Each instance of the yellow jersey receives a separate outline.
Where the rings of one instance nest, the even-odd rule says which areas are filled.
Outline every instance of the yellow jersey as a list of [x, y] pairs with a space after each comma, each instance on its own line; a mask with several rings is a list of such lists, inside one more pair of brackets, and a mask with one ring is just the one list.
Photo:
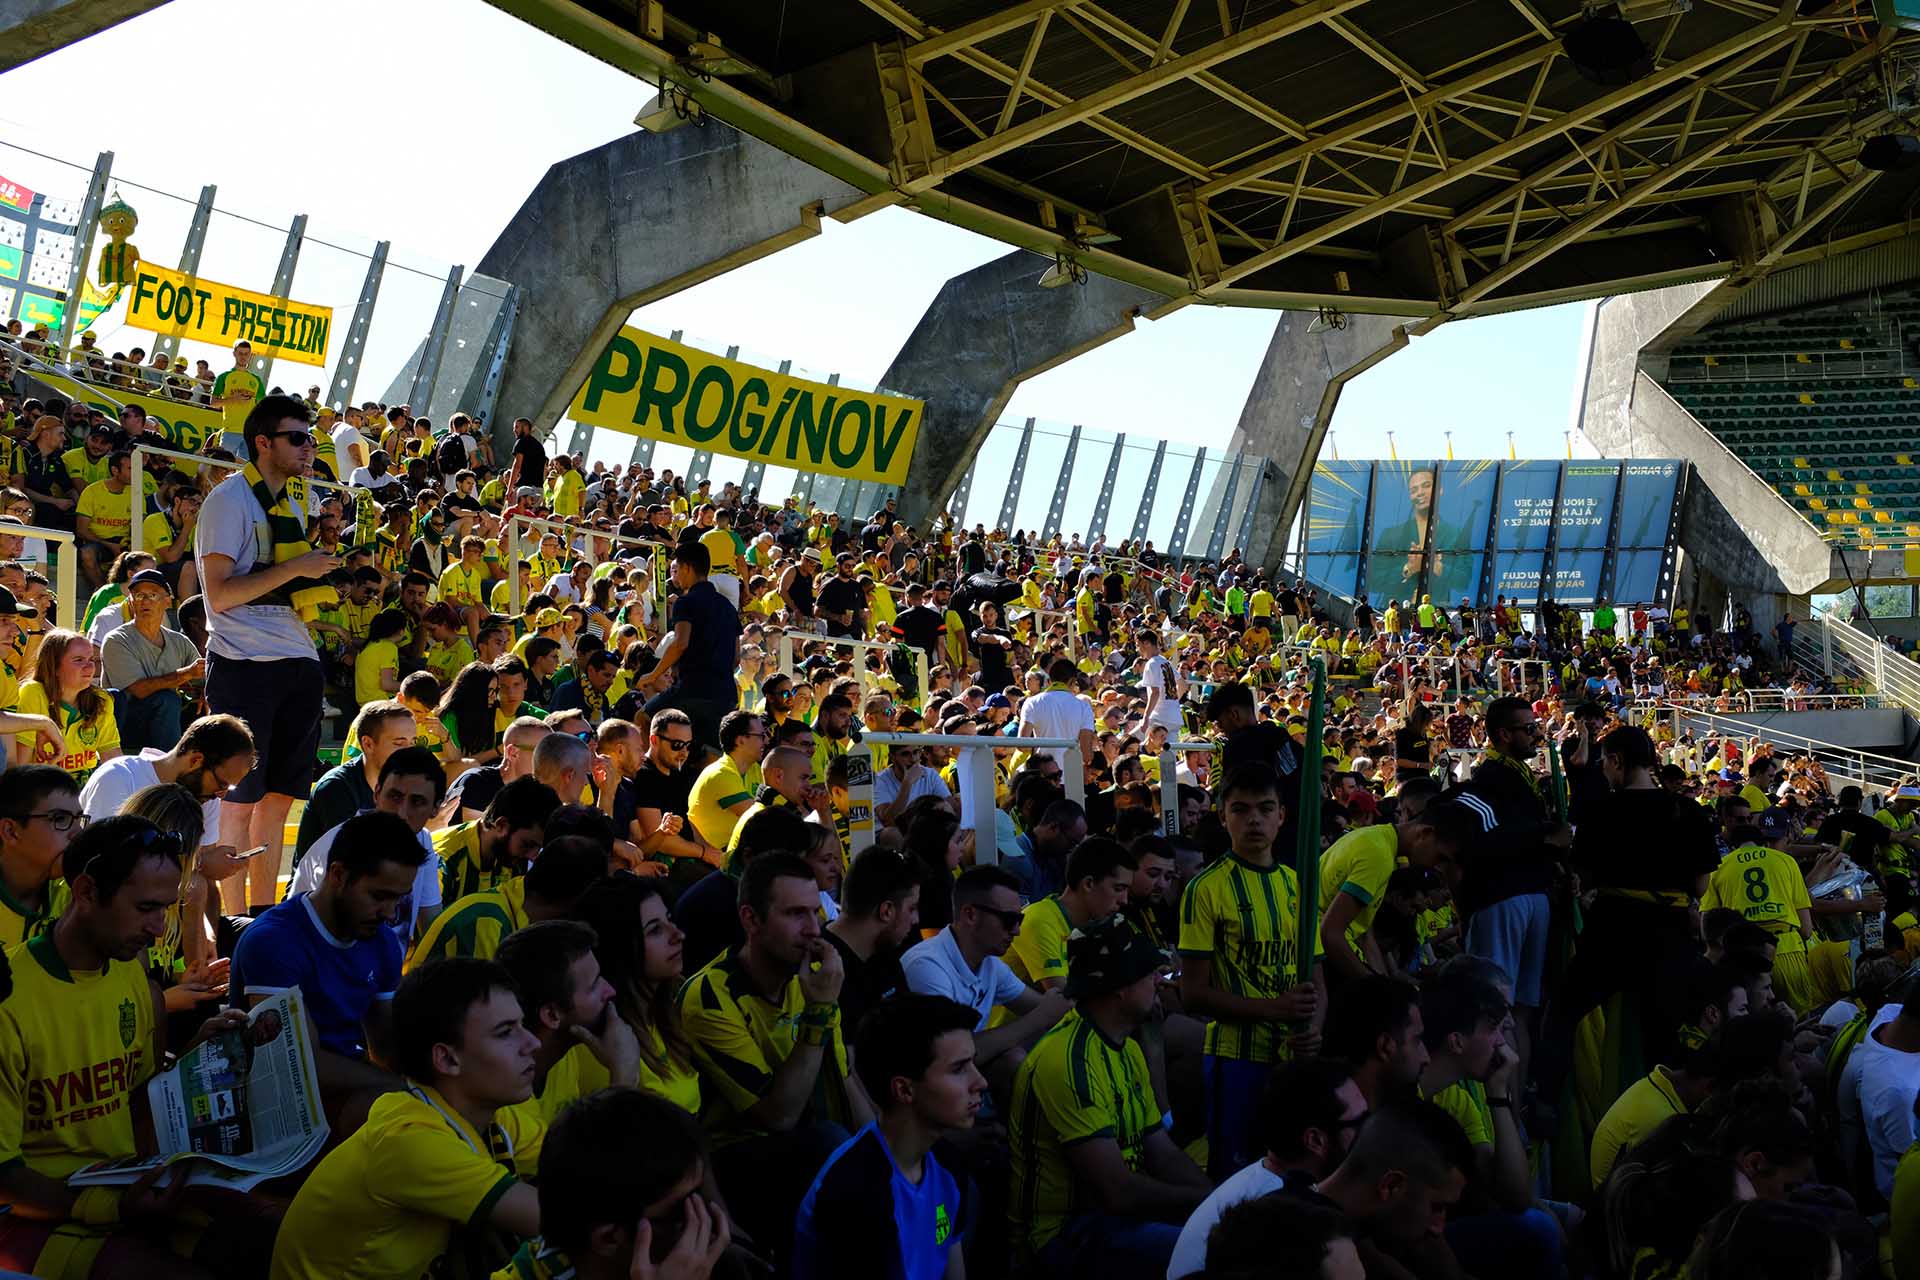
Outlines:
[[480, 820], [448, 827], [432, 835], [433, 850], [442, 862], [442, 902], [458, 905], [463, 900], [483, 891], [500, 887], [513, 876], [513, 870], [503, 864], [491, 865], [485, 863], [482, 851], [482, 832]]
[[439, 913], [416, 942], [404, 965], [409, 971], [430, 960], [452, 957], [494, 958], [503, 938], [528, 924], [525, 908], [525, 878], [515, 875], [494, 888], [464, 897]]
[[1050, 980], [1064, 981], [1067, 976], [1066, 944], [1074, 926], [1057, 894], [1029, 904], [1023, 912], [1021, 928], [1006, 956], [1007, 963], [1022, 980], [1036, 987]]
[[1344, 892], [1361, 905], [1348, 930], [1347, 936], [1358, 952], [1360, 937], [1370, 928], [1398, 859], [1397, 829], [1385, 823], [1354, 829], [1341, 837], [1321, 855], [1318, 886], [1320, 915], [1324, 916], [1340, 893]]
[[1596, 1131], [1590, 1147], [1590, 1173], [1592, 1185], [1597, 1189], [1613, 1168], [1620, 1154], [1644, 1139], [1666, 1119], [1689, 1111], [1664, 1070], [1657, 1066], [1650, 1074], [1628, 1087], [1607, 1110]]
[[153, 988], [142, 962], [112, 961], [101, 971], [70, 973], [48, 933], [7, 951], [14, 982], [12, 995], [0, 1007], [0, 1165], [22, 1160], [37, 1173], [59, 1180], [94, 1161], [127, 1157], [137, 1153], [131, 1099], [155, 1071], [158, 1051]]
[[[1297, 960], [1301, 904], [1296, 873], [1282, 864], [1260, 867], [1230, 854], [1201, 871], [1188, 885], [1182, 902], [1179, 948], [1184, 955], [1206, 955], [1212, 960], [1212, 985], [1251, 998], [1276, 998], [1300, 983]], [[1267, 1063], [1291, 1060], [1290, 1032], [1278, 1023], [1215, 1019], [1208, 1024], [1204, 1050], [1217, 1057]], [[1323, 950], [1315, 930], [1315, 954]]]
[[56, 876], [48, 881], [43, 891], [43, 903], [38, 910], [22, 904], [0, 882], [0, 946], [10, 948], [48, 933], [65, 908], [71, 896], [66, 880]]
[[[70, 773], [78, 786], [83, 786], [108, 752], [118, 753], [121, 741], [111, 699], [102, 692], [100, 709], [90, 718], [83, 717], [77, 708], [64, 702], [50, 709], [45, 688], [37, 680], [28, 680], [20, 686], [16, 709], [20, 714], [48, 715], [61, 728], [67, 751], [57, 759], [49, 758], [38, 762], [54, 764]], [[22, 746], [37, 753], [36, 735], [29, 733], [15, 735]]]
[[743, 801], [751, 802], [760, 784], [758, 764], [751, 765], [745, 775], [729, 756], [723, 754], [700, 773], [689, 794], [687, 816], [700, 836], [709, 844], [719, 848], [726, 848], [742, 815], [729, 812], [729, 807]]
[[483, 602], [483, 591], [488, 575], [485, 563], [469, 568], [460, 561], [445, 568], [438, 582], [438, 587], [441, 600], [457, 606], [481, 606]]
[[433, 1088], [412, 1083], [406, 1091], [383, 1094], [375, 1100], [365, 1123], [319, 1162], [297, 1193], [278, 1229], [269, 1275], [275, 1280], [334, 1280], [345, 1276], [410, 1280], [435, 1274], [435, 1265], [448, 1248], [454, 1227], [486, 1222], [495, 1204], [524, 1177], [534, 1175], [546, 1129], [526, 1107], [503, 1108], [485, 1134], [477, 1133]]
[[1764, 927], [1776, 935], [1776, 956], [1804, 952], [1806, 948], [1798, 911], [1811, 909], [1810, 898], [1799, 865], [1786, 853], [1759, 845], [1747, 845], [1729, 852], [1709, 878], [1708, 887], [1701, 901], [1702, 912], [1724, 906], [1738, 911], [1748, 920]]
[[[766, 1093], [779, 1066], [791, 1055], [808, 1013], [797, 977], [787, 981], [775, 1000], [755, 992], [734, 951], [721, 954], [686, 983], [679, 996], [683, 1028], [692, 1046], [704, 1088], [702, 1124], [718, 1143], [760, 1132], [744, 1115]], [[809, 1035], [818, 1037], [825, 1050], [810, 1109], [815, 1120], [845, 1123], [848, 1118], [843, 1085], [849, 1068], [836, 1005], [804, 1028]]]
[[390, 639], [366, 642], [354, 658], [354, 687], [356, 700], [362, 704], [392, 697], [381, 686], [380, 675], [383, 670], [392, 670], [397, 680], [400, 674], [399, 649]]
[[133, 494], [130, 486], [116, 494], [110, 490], [106, 481], [100, 480], [87, 485], [80, 495], [75, 508], [76, 516], [88, 517], [95, 539], [125, 547], [129, 539], [133, 508]]

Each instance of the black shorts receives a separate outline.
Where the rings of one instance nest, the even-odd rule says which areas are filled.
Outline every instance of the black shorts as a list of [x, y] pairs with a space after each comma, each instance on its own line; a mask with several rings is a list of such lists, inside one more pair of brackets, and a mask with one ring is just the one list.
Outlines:
[[314, 781], [321, 726], [323, 672], [318, 659], [238, 660], [210, 653], [207, 657], [207, 700], [210, 712], [236, 715], [248, 724], [255, 741], [256, 757], [253, 770], [226, 797], [235, 803], [257, 803], [267, 792], [306, 799]]

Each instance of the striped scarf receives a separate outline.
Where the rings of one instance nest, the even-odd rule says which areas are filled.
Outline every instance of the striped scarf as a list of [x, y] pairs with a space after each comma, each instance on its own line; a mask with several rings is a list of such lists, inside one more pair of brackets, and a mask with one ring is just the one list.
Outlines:
[[[300, 477], [290, 477], [282, 494], [275, 496], [251, 461], [243, 469], [242, 476], [264, 512], [272, 551], [272, 563], [277, 565], [298, 558], [312, 549], [306, 535], [303, 513], [306, 505], [306, 484]], [[322, 607], [338, 604], [339, 596], [332, 587], [313, 579], [297, 579], [260, 598], [262, 602], [290, 607], [303, 622], [315, 621]]]

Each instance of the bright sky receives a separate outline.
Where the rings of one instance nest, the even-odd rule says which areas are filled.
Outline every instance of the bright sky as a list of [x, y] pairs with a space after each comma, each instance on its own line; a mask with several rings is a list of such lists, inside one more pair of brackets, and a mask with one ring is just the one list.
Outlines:
[[[200, 267], [204, 276], [248, 288], [268, 289], [292, 215], [310, 214], [292, 296], [336, 307], [336, 330], [345, 330], [375, 240], [393, 243], [357, 397], [379, 397], [426, 331], [450, 264], [476, 264], [550, 163], [624, 135], [651, 88], [475, 0], [327, 0], [173, 0], [159, 9], [0, 77], [0, 172], [43, 193], [79, 198], [96, 153], [111, 149], [123, 195], [142, 218], [133, 240], [151, 260], [175, 265], [201, 184], [218, 184], [217, 217]], [[906, 211], [886, 211], [844, 227], [827, 220], [821, 236], [639, 311], [634, 323], [717, 351], [739, 343], [742, 358], [872, 386], [944, 280], [1007, 251], [999, 244]], [[1040, 421], [1016, 518], [1023, 527], [1041, 523], [1072, 423], [1085, 429], [1065, 526], [1089, 511], [1116, 431], [1130, 437], [1109, 527], [1130, 523], [1156, 438], [1171, 442], [1151, 536], [1164, 543], [1196, 447], [1216, 452], [1228, 441], [1275, 322], [1270, 312], [1189, 307], [1021, 386], [1003, 419]], [[1505, 457], [1510, 431], [1521, 457], [1564, 456], [1586, 303], [1443, 326], [1348, 386], [1336, 413], [1331, 444], [1342, 458], [1387, 457], [1390, 431], [1400, 458], [1445, 456], [1447, 431], [1456, 457]], [[161, 85], [211, 84], [233, 66], [261, 68], [279, 88], [251, 104], [217, 92], [175, 94]], [[150, 334], [116, 328], [119, 308], [95, 326], [108, 350], [150, 344]], [[997, 429], [982, 459], [995, 472], [1010, 461], [1017, 431]], [[303, 387], [332, 373], [281, 362], [273, 381]], [[978, 487], [970, 518], [993, 520], [1002, 495], [997, 485]], [[631, 440], [604, 432], [590, 456], [624, 461]], [[716, 458], [715, 480], [735, 478], [744, 465]], [[682, 465], [685, 451], [662, 445], [657, 465]], [[82, 165], [82, 170], [22, 153], [21, 146]], [[230, 361], [188, 344], [182, 355]], [[787, 478], [770, 472], [769, 493]]]

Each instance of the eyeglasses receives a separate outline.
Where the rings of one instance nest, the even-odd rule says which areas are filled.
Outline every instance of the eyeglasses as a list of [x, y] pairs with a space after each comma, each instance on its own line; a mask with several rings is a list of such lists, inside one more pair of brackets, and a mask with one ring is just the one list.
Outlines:
[[693, 738], [672, 738], [663, 736], [659, 739], [663, 746], [676, 750], [685, 750], [690, 748]]
[[46, 820], [50, 827], [57, 832], [65, 832], [77, 826], [84, 828], [90, 820], [89, 816], [83, 812], [64, 810], [51, 810], [25, 813], [16, 816], [14, 820], [23, 822], [38, 818]]

